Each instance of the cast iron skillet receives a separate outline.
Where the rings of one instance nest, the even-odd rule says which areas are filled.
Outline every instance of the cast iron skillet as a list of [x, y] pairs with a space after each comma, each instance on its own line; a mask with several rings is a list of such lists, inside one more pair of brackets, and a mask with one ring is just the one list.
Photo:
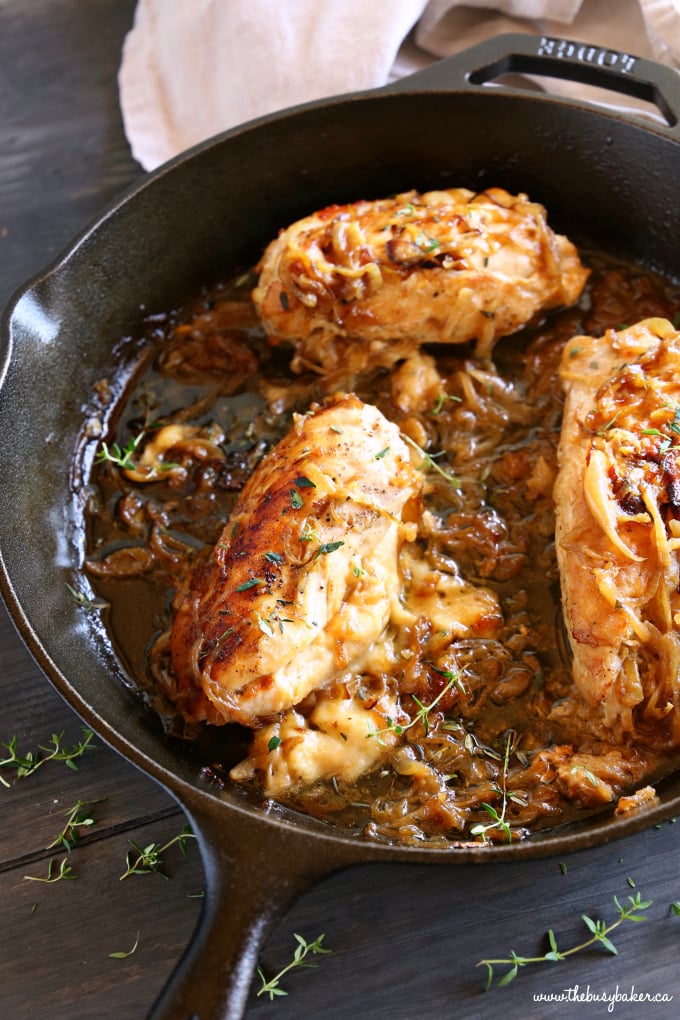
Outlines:
[[[311, 104], [255, 121], [199, 146], [151, 174], [113, 205], [51, 266], [17, 294], [4, 316], [0, 346], [0, 536], [2, 593], [21, 636], [50, 681], [88, 725], [110, 745], [164, 786], [183, 805], [198, 837], [206, 873], [205, 907], [196, 934], [151, 1015], [158, 1020], [237, 1018], [242, 1014], [259, 946], [275, 916], [308, 884], [337, 868], [365, 861], [489, 862], [565, 852], [605, 842], [662, 821], [680, 812], [680, 773], [658, 784], [659, 804], [636, 817], [604, 815], [512, 845], [446, 850], [425, 850], [376, 845], [283, 810], [265, 810], [240, 790], [206, 785], [188, 749], [165, 738], [157, 722], [130, 692], [132, 684], [95, 614], [85, 614], [66, 595], [65, 583], [83, 587], [79, 479], [67, 473], [94, 383], [134, 363], [135, 343], [119, 341], [139, 334], [143, 314], [172, 308], [202, 285], [255, 262], [266, 242], [285, 224], [329, 202], [376, 197], [411, 188], [500, 185], [546, 204], [552, 225], [578, 242], [633, 259], [680, 278], [680, 128], [680, 75], [648, 61], [566, 40], [504, 35], [387, 88]], [[506, 72], [543, 74], [593, 84], [649, 101], [664, 115], [665, 126], [545, 94], [490, 84]]]

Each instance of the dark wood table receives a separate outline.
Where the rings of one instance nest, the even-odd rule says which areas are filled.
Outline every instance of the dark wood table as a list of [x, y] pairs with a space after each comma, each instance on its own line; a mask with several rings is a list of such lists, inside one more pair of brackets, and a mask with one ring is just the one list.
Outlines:
[[[281, 919], [261, 952], [262, 966], [270, 976], [291, 960], [296, 932], [311, 941], [322, 932], [331, 955], [316, 958], [317, 969], [294, 971], [282, 982], [289, 995], [272, 1002], [251, 992], [247, 1017], [345, 1018], [480, 1017], [593, 1017], [607, 1014], [607, 1004], [596, 997], [649, 995], [658, 1001], [616, 1002], [612, 1014], [619, 1018], [676, 1017], [680, 1008], [680, 920], [670, 905], [680, 899], [680, 827], [669, 822], [630, 838], [563, 858], [488, 866], [371, 865], [345, 870], [311, 888]], [[190, 938], [200, 910], [203, 875], [198, 849], [190, 842], [184, 858], [175, 844], [164, 857], [166, 874], [134, 875], [120, 882], [131, 840], [142, 846], [170, 841], [185, 825], [183, 813], [164, 791], [96, 739], [75, 772], [55, 760], [23, 779], [5, 767], [0, 773], [11, 785], [0, 790], [0, 1016], [9, 1020], [90, 1020], [94, 1017], [133, 1020], [146, 1014]], [[116, 76], [123, 38], [132, 21], [135, 0], [0, 0], [0, 304], [29, 276], [43, 267], [117, 192], [141, 175], [124, 138], [117, 100]], [[19, 641], [4, 610], [0, 609], [0, 742], [16, 741], [21, 754], [48, 744], [55, 733], [71, 746], [82, 738], [81, 723], [48, 684]], [[511, 985], [484, 994], [480, 958], [547, 952], [546, 930], [552, 926], [562, 949], [588, 936], [580, 915], [615, 920], [614, 895], [622, 901], [638, 892], [652, 902], [644, 924], [625, 923], [613, 936], [618, 956], [595, 947], [559, 963], [525, 967]], [[26, 876], [47, 877], [50, 860], [66, 856], [47, 846], [64, 826], [68, 811], [80, 801], [89, 803], [82, 811], [93, 819], [67, 860], [77, 878], [49, 884], [28, 880]]]

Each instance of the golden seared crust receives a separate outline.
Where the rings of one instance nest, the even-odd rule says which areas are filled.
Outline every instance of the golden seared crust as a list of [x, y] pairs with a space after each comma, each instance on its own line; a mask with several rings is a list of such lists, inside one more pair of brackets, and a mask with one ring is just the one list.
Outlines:
[[414, 353], [421, 344], [477, 341], [481, 352], [488, 353], [497, 339], [521, 328], [540, 310], [576, 302], [588, 276], [571, 241], [548, 228], [544, 207], [495, 187], [479, 193], [460, 188], [421, 194], [413, 190], [389, 199], [331, 206], [293, 224], [268, 246], [261, 261], [259, 282], [252, 295], [261, 320], [271, 339], [292, 341], [297, 351], [293, 367], [359, 371], [368, 365], [387, 364]]
[[562, 585], [563, 606], [574, 662], [574, 678], [584, 696], [592, 705], [602, 705], [607, 722], [619, 721], [628, 731], [634, 727], [633, 713], [639, 705], [638, 721], [667, 718], [675, 740], [680, 738], [677, 710], [680, 699], [680, 576], [678, 556], [680, 536], [680, 334], [665, 319], [650, 319], [600, 338], [576, 337], [565, 348], [560, 371], [567, 394], [559, 450], [559, 471], [555, 487], [557, 553]]
[[177, 681], [176, 702], [185, 717], [219, 723], [235, 721], [252, 726], [294, 706], [316, 688], [353, 663], [382, 632], [388, 620], [393, 593], [399, 588], [398, 553], [405, 536], [414, 528], [402, 522], [407, 505], [419, 497], [423, 478], [411, 465], [408, 449], [396, 428], [377, 409], [351, 396], [338, 396], [305, 415], [297, 415], [289, 434], [266, 456], [249, 479], [209, 561], [175, 614], [170, 649]]

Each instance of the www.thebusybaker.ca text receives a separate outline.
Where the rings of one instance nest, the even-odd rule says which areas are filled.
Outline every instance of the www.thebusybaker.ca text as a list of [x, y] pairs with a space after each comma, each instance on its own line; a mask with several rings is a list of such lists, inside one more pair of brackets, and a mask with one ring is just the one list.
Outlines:
[[585, 1003], [599, 1003], [606, 1004], [608, 1012], [612, 1013], [618, 1003], [669, 1003], [674, 999], [672, 994], [664, 992], [637, 991], [633, 984], [629, 990], [621, 990], [618, 984], [613, 991], [592, 991], [589, 984], [583, 990], [578, 984], [558, 992], [534, 993], [533, 1002], [545, 1002], [560, 1003], [569, 1002], [578, 1004]]

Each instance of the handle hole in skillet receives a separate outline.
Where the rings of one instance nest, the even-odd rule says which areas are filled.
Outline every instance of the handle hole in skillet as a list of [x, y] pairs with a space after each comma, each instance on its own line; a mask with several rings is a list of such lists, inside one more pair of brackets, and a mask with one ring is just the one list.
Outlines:
[[625, 111], [671, 127], [677, 123], [677, 118], [656, 86], [651, 82], [638, 78], [628, 78], [620, 73], [589, 65], [551, 62], [547, 64], [540, 58], [512, 54], [507, 57], [470, 73], [468, 80], [473, 84], [493, 88], [523, 89], [535, 93], [555, 94], [554, 84], [556, 80], [568, 83], [560, 88], [559, 95], [612, 109]]

